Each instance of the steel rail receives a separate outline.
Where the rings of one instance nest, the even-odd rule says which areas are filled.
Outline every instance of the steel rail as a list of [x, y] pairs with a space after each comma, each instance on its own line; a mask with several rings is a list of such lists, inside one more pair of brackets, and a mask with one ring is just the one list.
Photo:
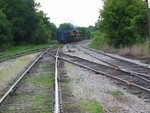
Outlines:
[[98, 51], [84, 46], [80, 46], [87, 49], [101, 54], [115, 59], [123, 61], [137, 65], [138, 65], [145, 68], [150, 69], [147, 64], [147, 66], [140, 65], [136, 63], [125, 60], [118, 58], [115, 57], [107, 54], [101, 51]]
[[54, 46], [50, 46], [47, 50], [41, 53], [38, 57], [37, 59], [36, 57], [36, 59], [27, 69], [19, 78], [8, 90], [2, 97], [0, 100], [0, 107], [5, 100], [15, 89], [17, 85], [18, 85], [28, 72], [41, 57], [42, 59], [43, 54], [47, 52], [46, 51], [52, 47]]
[[55, 58], [56, 58], [55, 63], [55, 106], [54, 113], [60, 113], [60, 104], [59, 101], [60, 103], [59, 98], [59, 89], [58, 76], [58, 56], [59, 48], [58, 48]]
[[[125, 69], [115, 68], [117, 67], [109, 66], [105, 65], [106, 66], [110, 68], [113, 68], [115, 71], [116, 69], [122, 72], [124, 72], [131, 75], [141, 79], [142, 80], [148, 83], [150, 83], [150, 80], [147, 79], [138, 75], [134, 73], [131, 72], [133, 71], [129, 71]], [[98, 63], [87, 60], [83, 58], [72, 55], [64, 54], [66, 53], [59, 52], [59, 53], [69, 56], [82, 59], [83, 60], [93, 63], [100, 65], [104, 65], [103, 64]]]
[[55, 58], [56, 58], [56, 56], [48, 52], [46, 52], [47, 54]]
[[[132, 73], [130, 74], [134, 75], [138, 77], [142, 76], [148, 78], [150, 78], [150, 76], [143, 73], [140, 73], [133, 71], [121, 68], [118, 66], [110, 63], [106, 61], [96, 57], [93, 55], [84, 51], [84, 50], [79, 49], [81, 48], [75, 47], [86, 53], [99, 60], [113, 66], [122, 71]], [[100, 53], [104, 55], [106, 54], [102, 53], [97, 51], [83, 46], [85, 48], [92, 51]], [[108, 56], [117, 60], [121, 60], [124, 61], [126, 60], [119, 59], [111, 56], [109, 55], [105, 55], [107, 56]], [[146, 68], [148, 67], [143, 66], [142, 67]], [[135, 63], [134, 63], [132, 64], [139, 65]], [[125, 61], [131, 63], [133, 62]], [[140, 66], [141, 66], [141, 65], [140, 64]], [[148, 68], [148, 69], [149, 69], [150, 68]]]
[[133, 85], [131, 86], [142, 90], [148, 93], [149, 95], [150, 93], [150, 89], [145, 88], [136, 84], [130, 82], [126, 80], [124, 80], [120, 78], [116, 77], [104, 72], [95, 70], [95, 69], [89, 67], [75, 62], [69, 60], [62, 57], [57, 57], [60, 59], [70, 63], [74, 64], [78, 66], [83, 67], [92, 71], [106, 76], [113, 79], [123, 82], [123, 83]]
[[59, 51], [60, 54], [65, 54], [63, 55], [70, 56], [76, 58], [81, 58], [79, 59], [83, 60], [93, 63], [100, 65], [109, 67], [110, 68], [115, 68], [113, 66], [107, 65], [109, 66], [98, 63], [85, 59], [84, 58], [73, 55], [67, 54]]
[[[141, 79], [149, 83], [150, 83], [150, 80], [146, 79], [145, 78], [150, 78], [150, 76], [141, 73], [138, 73], [130, 70], [125, 69], [118, 67], [117, 65], [115, 65], [103, 60], [77, 47], [76, 48], [80, 49], [82, 51], [85, 53], [103, 62], [112, 66], [118, 70], [132, 75], [132, 76], [136, 76], [136, 77]], [[146, 77], [144, 78], [144, 77]], [[142, 77], [143, 76], [143, 77]]]
[[46, 52], [47, 54], [55, 58], [56, 59], [55, 62], [55, 100], [54, 113], [60, 113], [61, 112], [60, 99], [61, 101], [60, 96], [60, 91], [59, 90], [61, 89], [58, 89], [62, 87], [59, 86], [58, 77], [58, 61], [59, 55], [58, 57], [60, 46], [57, 50], [56, 55], [54, 55], [50, 53], [47, 51]]

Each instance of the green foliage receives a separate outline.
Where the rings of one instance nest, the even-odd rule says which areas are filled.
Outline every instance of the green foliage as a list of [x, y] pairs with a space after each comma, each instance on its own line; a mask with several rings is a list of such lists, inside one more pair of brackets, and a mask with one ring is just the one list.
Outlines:
[[[1, 31], [1, 34], [5, 34], [3, 35], [3, 40], [0, 41], [3, 41], [3, 45], [5, 45], [8, 42], [9, 42], [9, 38], [11, 39], [12, 36], [12, 39], [11, 42], [12, 44], [15, 44], [15, 45], [42, 44], [48, 43], [52, 38], [53, 37], [53, 40], [56, 37], [56, 26], [54, 24], [50, 22], [49, 18], [46, 17], [46, 14], [43, 13], [42, 11], [39, 11], [36, 8], [39, 7], [39, 4], [36, 3], [35, 2], [34, 0], [1, 0], [1, 2], [0, 2], [0, 10], [1, 10], [0, 15], [4, 15], [0, 17], [3, 17], [3, 20], [0, 21], [5, 21], [1, 23], [6, 23], [3, 25], [3, 28], [6, 28]], [[6, 43], [5, 44], [3, 40], [5, 40]], [[8, 39], [7, 41], [6, 39]], [[5, 38], [4, 38], [5, 35]], [[2, 25], [1, 26], [2, 27]]]
[[[147, 36], [146, 11], [146, 5], [144, 1], [142, 0], [104, 0], [104, 5], [103, 10], [100, 11], [100, 18], [96, 24], [100, 31], [105, 34], [105, 37], [110, 39], [109, 44], [115, 46], [113, 47], [119, 47], [130, 46], [136, 43], [137, 42], [145, 41], [146, 39], [145, 37]], [[142, 37], [144, 38], [141, 38]]]
[[105, 44], [109, 43], [109, 39], [105, 37], [105, 34], [103, 33], [101, 33], [97, 31], [92, 33], [93, 41], [92, 43], [88, 45], [90, 48], [98, 49], [102, 49], [104, 44]]
[[140, 48], [142, 52], [148, 51], [149, 49], [148, 44], [140, 44]]
[[90, 26], [87, 28], [90, 32], [94, 32], [95, 31], [95, 27], [94, 26]]
[[102, 106], [95, 100], [91, 100], [87, 102], [83, 102], [81, 106], [80, 106], [83, 111], [87, 111], [91, 113], [104, 113], [104, 110]]
[[0, 45], [2, 45], [0, 48], [0, 50], [3, 49], [2, 46], [3, 48], [6, 43], [8, 45], [10, 43], [12, 35], [11, 37], [11, 34], [10, 25], [5, 14], [0, 10]]
[[70, 30], [74, 29], [74, 25], [73, 25], [70, 23], [62, 23], [64, 24], [60, 24], [58, 29], [66, 30]]
[[79, 27], [76, 29], [82, 31], [82, 38], [85, 39], [90, 39], [91, 37], [91, 33], [89, 29], [85, 27]]
[[104, 92], [110, 94], [115, 95], [124, 95], [124, 93], [123, 92], [119, 90], [114, 90], [116, 91], [106, 91]]
[[31, 77], [26, 80], [27, 81], [35, 85], [36, 86], [44, 86], [45, 88], [48, 87], [53, 87], [54, 79], [53, 80], [50, 76], [49, 78], [49, 74], [43, 74], [45, 75], [41, 75], [36, 77]]
[[140, 95], [141, 93], [142, 92], [133, 91], [130, 89], [126, 89], [126, 92], [131, 94], [134, 95]]

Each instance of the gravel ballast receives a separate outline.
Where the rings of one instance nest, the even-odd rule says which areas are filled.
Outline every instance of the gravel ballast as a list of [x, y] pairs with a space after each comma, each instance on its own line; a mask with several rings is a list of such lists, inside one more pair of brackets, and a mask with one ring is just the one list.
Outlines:
[[[149, 109], [150, 103], [144, 101], [146, 101], [147, 100], [138, 97], [138, 95], [130, 94], [125, 87], [120, 85], [116, 85], [113, 80], [110, 80], [110, 79], [90, 71], [77, 66], [73, 65], [69, 63], [65, 63], [65, 66], [67, 74], [71, 79], [70, 86], [71, 84], [73, 94], [78, 102], [79, 102], [79, 104], [83, 102], [81, 101], [95, 100], [99, 102], [103, 107], [106, 113], [113, 113], [111, 112], [120, 113], [150, 113], [150, 107]], [[77, 56], [99, 63], [101, 62], [96, 59], [95, 59], [81, 51], [80, 51], [72, 46], [70, 44], [70, 50], [73, 52], [68, 52], [68, 51], [65, 45], [62, 50], [62, 51], [68, 54]], [[118, 91], [122, 93], [118, 94], [112, 93], [115, 92]]]
[[[70, 86], [71, 84], [73, 94], [79, 103], [83, 101], [93, 100], [97, 100], [103, 107], [106, 113], [112, 113], [110, 112], [121, 113], [150, 113], [150, 109], [149, 108], [150, 104], [145, 102], [144, 101], [143, 99], [139, 98], [135, 95], [132, 95], [126, 92], [123, 88], [116, 85], [110, 80], [104, 76], [102, 76], [99, 74], [95, 74], [95, 73], [77, 66], [73, 65], [69, 63], [65, 63], [66, 70], [67, 74], [71, 79]], [[123, 92], [123, 94], [122, 94], [117, 95], [113, 94], [107, 92], [112, 92], [117, 90]]]

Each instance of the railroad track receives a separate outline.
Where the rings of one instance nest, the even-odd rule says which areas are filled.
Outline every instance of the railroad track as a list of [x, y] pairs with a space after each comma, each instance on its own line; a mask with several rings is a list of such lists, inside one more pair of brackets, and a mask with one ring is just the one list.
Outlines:
[[83, 51], [87, 50], [91, 52], [89, 53], [94, 55], [97, 54], [96, 56], [100, 58], [104, 61], [111, 64], [111, 65], [116, 67], [121, 68], [132, 71], [135, 73], [140, 75], [141, 74], [145, 75], [143, 74], [145, 74], [150, 76], [150, 67], [149, 69], [148, 65], [144, 66], [138, 64], [125, 60], [118, 58], [109, 54], [105, 53], [101, 51], [99, 51], [85, 47], [86, 46], [80, 46], [82, 47], [78, 49], [82, 49]]
[[[64, 84], [65, 79], [67, 82], [67, 76], [61, 76], [59, 75], [64, 75], [64, 71], [60, 71], [63, 66], [63, 61], [68, 62], [85, 68], [94, 72], [98, 74], [101, 74], [111, 78], [117, 81], [116, 83], [132, 88], [140, 93], [144, 94], [144, 97], [148, 98], [149, 100], [150, 96], [150, 86], [148, 83], [150, 82], [148, 77], [144, 77], [142, 78], [134, 75], [134, 76], [129, 72], [123, 71], [120, 69], [112, 65], [104, 65], [87, 60], [76, 56], [70, 55], [61, 52], [60, 53], [58, 48], [53, 48], [52, 50], [48, 49], [41, 54], [31, 65], [23, 74], [17, 81], [3, 96], [0, 100], [0, 112], [21, 113], [27, 113], [25, 112], [31, 113], [52, 112], [56, 113], [75, 112], [79, 112], [74, 106], [74, 100], [72, 100], [72, 96], [70, 91], [68, 87], [65, 86], [67, 85], [62, 86], [59, 82], [63, 82]], [[70, 107], [65, 107], [67, 106], [72, 106]]]
[[[57, 66], [57, 58], [55, 61], [55, 58], [49, 56], [51, 55], [47, 54], [48, 48], [47, 50], [43, 52], [40, 55], [29, 67], [21, 76], [11, 87], [0, 99], [0, 112], [21, 113], [36, 113], [47, 112], [47, 113], [55, 111], [57, 113], [59, 112], [56, 110], [60, 110], [59, 105], [60, 107], [58, 100], [54, 102], [54, 98], [58, 98], [58, 94], [56, 95], [56, 91], [58, 93], [58, 89], [54, 88], [58, 83], [57, 80], [57, 69], [55, 69]], [[55, 85], [54, 83], [55, 81]]]
[[[3, 55], [5, 54], [0, 55], [0, 63], [10, 59], [13, 59], [23, 56], [30, 54], [36, 53], [37, 52], [41, 52], [47, 49], [48, 48], [50, 47], [45, 47], [43, 48], [35, 49], [21, 52], [15, 53], [12, 55]], [[54, 46], [55, 46], [55, 45], [54, 44]]]
[[[62, 105], [67, 105], [68, 106], [72, 104], [73, 106], [74, 102], [75, 101], [70, 102], [69, 100], [71, 100], [70, 97], [72, 97], [72, 94], [69, 98], [70, 93], [70, 90], [65, 86], [60, 87], [59, 81], [64, 82], [64, 80], [68, 78], [65, 76], [60, 79], [59, 74], [61, 74], [61, 65], [63, 68], [63, 64], [62, 61], [58, 63], [58, 53], [59, 49], [56, 47], [57, 48], [50, 49], [43, 52], [32, 64], [17, 81], [3, 96], [0, 100], [0, 112], [15, 113], [27, 113], [25, 112], [32, 113], [39, 113], [43, 112], [48, 113], [52, 112], [57, 113], [63, 113], [68, 112], [77, 111], [76, 109], [71, 107], [71, 108], [62, 107]], [[63, 96], [62, 98], [61, 94], [61, 90], [62, 90]], [[58, 74], [58, 70], [60, 71]]]
[[80, 58], [76, 56], [70, 55], [60, 52], [60, 56], [62, 57], [58, 57], [61, 59], [74, 64], [88, 69], [106, 76], [121, 82], [121, 84], [123, 84], [130, 87], [134, 88], [135, 90], [139, 91], [139, 93], [143, 92], [143, 94], [145, 94], [149, 96], [150, 96], [150, 87], [149, 83], [150, 81], [148, 79], [144, 78], [142, 79], [135, 76], [132, 76], [131, 73], [124, 72], [119, 70], [118, 69], [113, 67], [114, 66], [108, 66], [96, 63], [82, 58]]
[[[47, 51], [47, 55], [48, 54], [53, 57], [57, 59], [58, 60], [58, 64], [59, 64], [57, 67], [55, 63], [56, 70], [54, 71], [56, 71], [55, 82], [56, 86], [55, 84], [55, 108], [54, 113], [78, 113], [80, 112], [75, 104], [75, 101], [72, 94], [70, 93], [72, 93], [68, 84], [69, 84], [68, 81], [69, 79], [67, 75], [66, 74], [65, 69], [63, 69], [64, 67], [64, 61], [66, 60], [61, 60], [59, 56], [60, 55], [59, 50], [61, 47], [57, 49], [58, 48], [56, 48], [52, 50]], [[56, 56], [54, 55], [57, 54]]]
[[147, 67], [149, 66], [144, 66], [128, 61], [115, 57], [99, 51], [92, 49], [82, 46], [78, 47], [75, 47], [87, 54], [103, 62], [107, 63], [107, 64], [117, 68], [120, 70], [127, 72], [129, 72], [133, 75], [136, 75], [140, 77], [145, 77], [150, 80], [150, 68]]

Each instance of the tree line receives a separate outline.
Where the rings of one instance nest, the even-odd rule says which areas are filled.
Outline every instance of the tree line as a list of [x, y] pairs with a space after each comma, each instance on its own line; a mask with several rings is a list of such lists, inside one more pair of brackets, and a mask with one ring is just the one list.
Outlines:
[[121, 47], [130, 46], [131, 46], [137, 43], [141, 43], [146, 42], [148, 36], [147, 23], [146, 4], [146, 2], [142, 0], [102, 0], [104, 1], [104, 5], [102, 10], [100, 10], [100, 15], [97, 23], [96, 24], [97, 31], [99, 32], [98, 35], [100, 35], [95, 37], [98, 39], [95, 39], [96, 41], [101, 40], [107, 42], [108, 44], [113, 46], [117, 48]]
[[48, 43], [51, 39], [56, 37], [56, 28], [55, 24], [53, 24], [43, 11], [38, 11], [38, 7], [41, 5], [37, 3], [36, 4], [34, 0], [0, 0], [0, 49], [2, 49], [9, 45], [20, 45], [35, 44], [39, 44]]

